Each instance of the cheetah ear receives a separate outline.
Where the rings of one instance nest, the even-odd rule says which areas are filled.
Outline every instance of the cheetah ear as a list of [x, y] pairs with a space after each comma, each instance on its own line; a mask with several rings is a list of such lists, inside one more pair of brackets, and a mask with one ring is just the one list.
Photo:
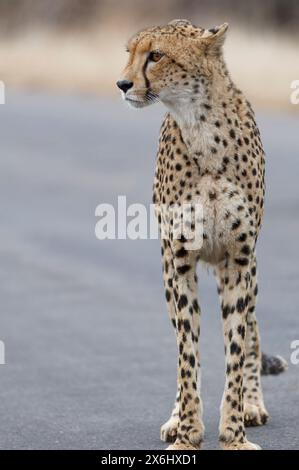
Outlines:
[[201, 37], [201, 38], [208, 47], [215, 51], [219, 51], [223, 45], [225, 41], [227, 29], [228, 29], [228, 23], [224, 23], [224, 24], [209, 29], [204, 31]]
[[183, 26], [185, 25], [190, 26], [191, 24], [189, 20], [183, 19], [175, 19], [168, 23], [169, 25], [178, 26]]

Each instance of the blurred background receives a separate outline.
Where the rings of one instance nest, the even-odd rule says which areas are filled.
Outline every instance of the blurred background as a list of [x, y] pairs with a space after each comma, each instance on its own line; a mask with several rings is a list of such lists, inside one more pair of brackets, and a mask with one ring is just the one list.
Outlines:
[[[183, 17], [208, 28], [228, 20], [230, 27], [225, 53], [232, 77], [249, 98], [255, 108], [267, 156], [266, 182], [267, 188], [265, 220], [258, 246], [259, 271], [260, 275], [258, 311], [264, 352], [282, 355], [290, 362], [292, 341], [298, 340], [299, 271], [298, 254], [299, 208], [298, 175], [299, 171], [298, 106], [290, 103], [291, 82], [299, 79], [299, 2], [295, 0], [139, 0], [0, 0], [0, 79], [6, 84], [6, 103], [0, 107], [0, 340], [5, 343], [6, 365], [0, 367], [0, 449], [162, 449], [166, 447], [159, 439], [160, 426], [170, 415], [176, 388], [176, 343], [166, 310], [161, 271], [159, 240], [97, 240], [95, 236], [95, 208], [102, 203], [111, 203], [117, 212], [117, 196], [125, 194], [128, 203], [150, 204], [159, 129], [165, 110], [161, 104], [136, 112], [127, 108], [115, 85], [127, 58], [125, 43], [130, 36], [143, 27]], [[207, 433], [205, 449], [217, 449], [219, 410], [224, 381], [224, 359], [220, 308], [213, 276], [199, 268], [199, 286], [202, 309], [202, 347], [204, 416]], [[288, 373], [263, 380], [266, 403], [271, 419], [267, 427], [248, 430], [249, 438], [266, 449], [299, 449], [298, 365], [290, 363]]]
[[114, 0], [9, 0], [0, 0], [0, 76], [9, 85], [26, 88], [52, 90], [69, 93], [74, 92], [104, 94], [116, 94], [114, 84], [125, 61], [124, 45], [128, 37], [141, 28], [155, 24], [162, 24], [174, 18], [186, 17], [195, 23], [207, 28], [228, 21], [230, 25], [230, 32], [226, 48], [226, 56], [233, 76], [255, 102], [268, 107], [280, 107], [293, 109], [289, 104], [289, 94], [290, 82], [299, 76], [298, 46], [299, 38], [299, 2], [295, 0], [253, 0], [249, 2], [234, 0], [153, 0], [149, 2], [145, 0], [125, 0], [121, 2]]

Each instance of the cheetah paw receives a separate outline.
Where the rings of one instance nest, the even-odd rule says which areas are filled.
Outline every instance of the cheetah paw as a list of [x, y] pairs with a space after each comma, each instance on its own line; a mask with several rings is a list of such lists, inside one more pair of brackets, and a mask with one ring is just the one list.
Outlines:
[[[181, 429], [177, 433], [179, 437], [176, 438], [175, 442], [168, 447], [167, 450], [200, 450], [204, 435], [204, 426], [201, 420], [189, 426], [187, 425], [182, 425]], [[187, 427], [189, 429], [183, 429]]]
[[199, 450], [199, 447], [194, 447], [190, 444], [179, 443], [175, 443], [168, 446], [166, 450], [174, 450], [172, 451], [179, 450], [185, 450], [190, 451]]
[[269, 416], [264, 406], [259, 406], [249, 403], [245, 402], [244, 407], [244, 420], [245, 426], [249, 427], [252, 426], [261, 426], [266, 424], [268, 420]]
[[171, 442], [171, 443], [175, 442], [177, 435], [177, 431], [179, 422], [179, 418], [176, 416], [171, 416], [169, 420], [161, 427], [160, 436], [161, 440], [164, 442]]
[[261, 447], [258, 445], [250, 442], [246, 440], [245, 442], [231, 442], [229, 443], [221, 442], [221, 448], [224, 450], [240, 451], [243, 450], [261, 450]]

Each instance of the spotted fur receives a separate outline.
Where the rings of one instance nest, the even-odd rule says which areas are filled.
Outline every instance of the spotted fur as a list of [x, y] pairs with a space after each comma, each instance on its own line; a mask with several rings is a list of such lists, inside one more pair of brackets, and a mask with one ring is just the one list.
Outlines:
[[153, 200], [156, 205], [181, 206], [186, 202], [198, 201], [203, 207], [203, 246], [197, 250], [190, 250], [184, 237], [177, 239], [170, 236], [162, 240], [163, 274], [168, 311], [176, 333], [178, 350], [177, 398], [171, 417], [161, 430], [161, 439], [174, 442], [168, 449], [199, 449], [203, 439], [202, 404], [200, 396], [200, 363], [199, 346], [201, 313], [198, 300], [196, 267], [198, 260], [212, 265], [216, 275], [221, 303], [225, 348], [226, 372], [225, 387], [221, 406], [220, 441], [223, 449], [259, 449], [257, 445], [248, 441], [245, 432], [245, 425], [263, 425], [269, 417], [264, 404], [261, 383], [261, 357], [260, 340], [255, 311], [258, 290], [256, 256], [256, 244], [263, 217], [265, 185], [264, 180], [264, 151], [252, 108], [242, 93], [232, 82], [223, 58], [222, 48], [227, 28], [227, 24], [208, 30], [197, 27], [185, 20], [177, 20], [165, 26], [147, 29], [134, 36], [128, 43], [129, 61], [119, 85], [124, 91], [123, 96], [133, 107], [142, 107], [159, 100], [165, 104], [169, 111], [162, 125], [156, 167]]

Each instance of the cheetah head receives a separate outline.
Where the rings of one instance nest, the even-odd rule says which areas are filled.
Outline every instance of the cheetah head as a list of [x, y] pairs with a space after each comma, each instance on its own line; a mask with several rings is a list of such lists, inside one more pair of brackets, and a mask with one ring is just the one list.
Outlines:
[[180, 99], [188, 98], [192, 95], [199, 95], [205, 89], [200, 85], [212, 76], [213, 70], [222, 55], [222, 48], [228, 23], [208, 30], [192, 25], [188, 20], [175, 20], [165, 26], [149, 28], [138, 33], [129, 40], [127, 47], [129, 55], [129, 60], [117, 85], [121, 89], [123, 97], [130, 105], [136, 108], [141, 108], [159, 101], [169, 105]]

